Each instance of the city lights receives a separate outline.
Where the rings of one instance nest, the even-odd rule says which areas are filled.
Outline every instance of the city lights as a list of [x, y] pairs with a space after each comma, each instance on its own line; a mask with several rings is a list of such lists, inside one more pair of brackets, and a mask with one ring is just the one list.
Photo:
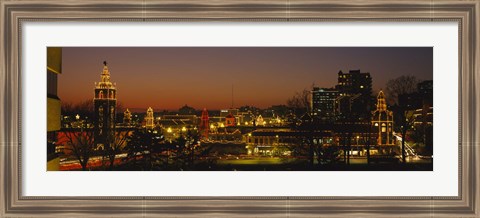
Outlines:
[[[176, 52], [167, 52], [162, 57], [171, 57], [169, 65], [161, 59], [148, 63], [142, 60], [143, 65], [137, 65], [137, 57], [132, 55], [131, 66], [112, 58], [111, 65], [97, 63], [96, 69], [91, 70], [97, 81], [91, 87], [91, 80], [85, 82], [80, 75], [65, 73], [57, 76], [77, 76], [75, 81], [61, 86], [78, 86], [78, 90], [87, 90], [89, 98], [82, 102], [60, 102], [57, 106], [56, 121], [49, 124], [57, 129], [47, 132], [48, 162], [57, 157], [57, 170], [74, 170], [97, 171], [107, 170], [130, 171], [231, 171], [235, 170], [254, 171], [292, 171], [329, 170], [333, 171], [368, 170], [433, 170], [433, 81], [429, 75], [417, 78], [400, 74], [390, 75], [390, 62], [384, 60], [385, 65], [368, 69], [338, 69], [334, 66], [347, 66], [357, 62], [337, 59], [321, 64], [322, 59], [316, 60], [303, 56], [305, 63], [290, 62], [290, 58], [284, 58], [280, 61], [265, 62], [263, 67], [257, 67], [263, 59], [257, 57], [250, 62], [248, 71], [229, 59], [219, 64], [213, 60], [229, 57], [232, 52], [210, 57], [207, 64], [193, 65], [188, 72], [176, 72], [188, 59], [176, 57]], [[263, 48], [273, 59], [279, 55], [291, 57], [289, 53], [275, 53], [273, 48]], [[244, 53], [235, 54], [247, 59], [257, 55], [245, 47]], [[126, 73], [127, 69], [133, 69], [135, 64], [143, 76]], [[52, 91], [61, 80], [51, 79], [48, 85]], [[215, 54], [215, 48], [200, 48], [203, 53]], [[158, 75], [143, 75], [148, 66], [149, 73], [159, 71]], [[316, 68], [309, 69], [302, 64], [315, 63]], [[405, 92], [392, 89], [408, 85]], [[65, 65], [69, 71], [88, 66], [73, 67]], [[302, 48], [314, 52], [318, 48]], [[117, 85], [113, 80], [117, 81], [121, 91], [117, 93]], [[208, 61], [202, 56], [195, 56], [203, 61]], [[75, 99], [66, 94], [64, 99]], [[296, 76], [290, 77], [298, 72], [306, 72]], [[279, 73], [271, 76], [270, 70]], [[328, 58], [330, 53], [319, 57]], [[381, 62], [375, 60], [369, 64]], [[338, 63], [330, 66], [329, 62]], [[342, 57], [351, 53], [343, 53]]]

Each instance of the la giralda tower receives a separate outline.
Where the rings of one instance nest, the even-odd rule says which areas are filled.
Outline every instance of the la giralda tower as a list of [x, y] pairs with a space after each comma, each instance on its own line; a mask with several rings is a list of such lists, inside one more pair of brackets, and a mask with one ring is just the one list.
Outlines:
[[104, 149], [112, 143], [114, 142], [115, 133], [116, 97], [116, 84], [112, 84], [110, 80], [110, 73], [106, 61], [103, 62], [104, 66], [101, 75], [101, 80], [99, 83], [95, 83], [95, 89], [94, 104], [95, 110], [94, 125], [94, 136], [95, 144], [98, 149]]

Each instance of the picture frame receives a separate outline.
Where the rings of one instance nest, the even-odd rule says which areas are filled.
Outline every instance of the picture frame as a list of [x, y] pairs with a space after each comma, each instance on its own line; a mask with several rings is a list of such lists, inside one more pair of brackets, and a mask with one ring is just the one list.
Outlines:
[[[40, 0], [36, 1], [0, 1], [0, 43], [0, 64], [2, 113], [0, 113], [0, 161], [2, 168], [0, 172], [0, 214], [4, 217], [43, 216], [103, 216], [160, 217], [183, 216], [189, 217], [208, 216], [224, 217], [245, 216], [270, 217], [349, 216], [434, 216], [450, 216], [479, 217], [479, 192], [478, 166], [480, 135], [477, 129], [480, 123], [478, 116], [480, 96], [478, 75], [479, 71], [479, 19], [480, 0], [412, 1], [357, 1], [353, 0], [337, 1], [276, 1], [272, 0], [252, 1], [131, 1], [76, 1], [72, 2]], [[293, 196], [259, 196], [251, 197], [239, 196], [217, 197], [213, 196], [193, 197], [138, 196], [134, 197], [74, 197], [35, 197], [22, 195], [22, 168], [21, 164], [22, 138], [21, 126], [22, 108], [22, 59], [21, 49], [22, 23], [36, 21], [141, 22], [209, 22], [213, 21], [256, 22], [356, 22], [360, 21], [381, 22], [435, 22], [452, 21], [458, 23], [459, 31], [459, 142], [459, 195], [450, 197], [421, 196], [417, 197], [402, 197], [394, 196], [384, 197], [366, 196], [336, 197], [314, 196], [309, 197]]]

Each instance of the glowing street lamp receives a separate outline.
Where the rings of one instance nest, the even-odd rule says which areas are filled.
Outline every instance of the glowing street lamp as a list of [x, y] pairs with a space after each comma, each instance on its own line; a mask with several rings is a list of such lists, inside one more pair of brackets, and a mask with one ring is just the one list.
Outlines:
[[358, 156], [360, 156], [360, 152], [359, 141], [360, 136], [358, 135], [356, 136], [357, 144]]

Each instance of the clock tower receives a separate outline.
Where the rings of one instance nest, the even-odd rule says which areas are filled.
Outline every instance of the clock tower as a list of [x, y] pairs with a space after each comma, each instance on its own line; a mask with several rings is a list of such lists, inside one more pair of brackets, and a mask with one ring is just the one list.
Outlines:
[[104, 65], [103, 70], [101, 74], [101, 79], [99, 83], [95, 83], [94, 102], [94, 136], [95, 144], [97, 149], [104, 149], [108, 146], [113, 142], [115, 136], [116, 102], [116, 84], [112, 84], [110, 80], [110, 73], [106, 61], [104, 61]]

